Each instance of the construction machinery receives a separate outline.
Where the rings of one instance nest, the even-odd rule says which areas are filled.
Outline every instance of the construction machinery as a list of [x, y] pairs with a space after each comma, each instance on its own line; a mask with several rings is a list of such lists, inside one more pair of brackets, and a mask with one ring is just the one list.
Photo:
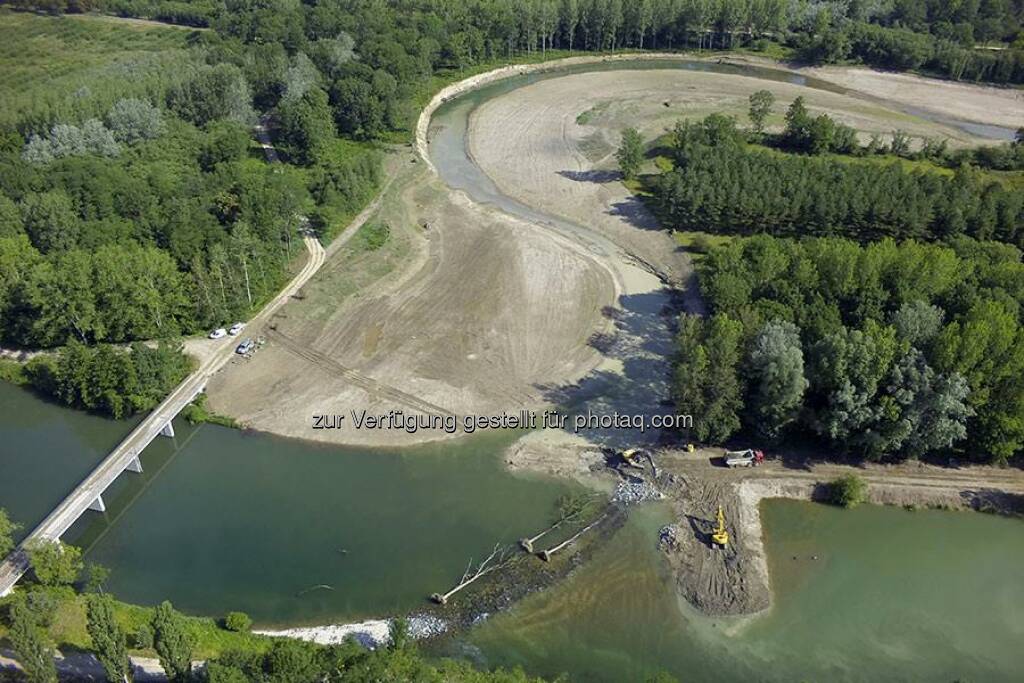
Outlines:
[[724, 513], [721, 505], [718, 506], [717, 525], [711, 536], [712, 546], [725, 549], [729, 542], [729, 534], [725, 527]]
[[647, 454], [646, 449], [638, 448], [632, 448], [622, 452], [621, 456], [625, 464], [636, 469], [644, 469], [643, 459]]
[[726, 466], [730, 468], [745, 467], [751, 467], [759, 465], [764, 462], [764, 453], [759, 450], [748, 449], [741, 451], [727, 451], [724, 455], [724, 461]]

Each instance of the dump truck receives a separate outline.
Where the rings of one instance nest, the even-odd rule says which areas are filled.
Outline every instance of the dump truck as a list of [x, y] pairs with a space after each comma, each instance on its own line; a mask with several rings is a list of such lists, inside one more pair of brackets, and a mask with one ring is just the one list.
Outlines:
[[764, 460], [764, 453], [759, 450], [748, 449], [740, 451], [727, 451], [724, 456], [724, 460], [727, 467], [731, 468], [744, 467], [752, 467], [762, 464]]

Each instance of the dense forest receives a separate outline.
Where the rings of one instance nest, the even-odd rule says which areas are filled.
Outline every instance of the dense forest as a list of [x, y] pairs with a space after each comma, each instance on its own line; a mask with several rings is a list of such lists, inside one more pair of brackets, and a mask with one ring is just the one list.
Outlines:
[[[832, 450], [871, 460], [946, 455], [982, 462], [1003, 463], [1024, 451], [1024, 197], [1016, 189], [977, 167], [1016, 166], [1024, 140], [1001, 146], [951, 152], [930, 139], [913, 149], [908, 136], [896, 130], [886, 145], [876, 136], [864, 146], [854, 131], [823, 114], [811, 117], [800, 97], [789, 106], [781, 132], [764, 130], [775, 97], [761, 90], [750, 97], [750, 130], [741, 130], [733, 117], [715, 114], [700, 121], [681, 121], [667, 137], [670, 169], [645, 181], [653, 191], [652, 205], [668, 228], [742, 236], [706, 249], [699, 266], [699, 284], [712, 316], [683, 316], [677, 341], [674, 392], [679, 411], [702, 416], [694, 427], [698, 439], [718, 444], [741, 432], [769, 442], [811, 438]], [[918, 170], [908, 171], [894, 156], [922, 162]]]
[[[747, 234], [846, 236], [862, 241], [884, 238], [947, 239], [961, 235], [1024, 246], [1024, 196], [964, 164], [951, 177], [928, 171], [908, 171], [898, 164], [852, 163], [813, 155], [820, 151], [851, 153], [857, 145], [853, 130], [833, 124], [826, 114], [812, 120], [798, 98], [787, 113], [787, 130], [778, 137], [791, 148], [813, 154], [779, 154], [747, 144], [747, 136], [730, 116], [712, 115], [699, 122], [684, 121], [677, 125], [672, 136], [673, 169], [657, 181], [657, 210], [668, 228]], [[909, 149], [909, 140], [897, 134], [888, 151], [896, 153]]]
[[1017, 83], [1024, 81], [1024, 60], [1021, 50], [978, 50], [977, 44], [1014, 43], [1019, 34], [1024, 6], [1017, 0], [970, 0], [962, 3], [939, 0], [635, 0], [465, 0], [458, 2], [403, 0], [384, 4], [360, 0], [300, 3], [296, 0], [31, 0], [11, 0], [9, 4], [55, 11], [80, 11], [96, 9], [127, 16], [140, 16], [196, 26], [211, 26], [246, 39], [283, 44], [289, 51], [300, 49], [314, 22], [321, 37], [334, 38], [339, 27], [353, 35], [386, 41], [401, 36], [398, 44], [410, 49], [407, 56], [459, 67], [501, 57], [510, 58], [518, 50], [574, 49], [587, 50], [763, 47], [763, 41], [772, 40], [791, 48], [805, 61], [834, 63], [854, 61], [887, 68], [922, 69], [956, 79]]
[[[937, 71], [954, 78], [1020, 81], [1019, 49], [976, 50], [976, 42], [1013, 43], [1020, 33], [1022, 4], [1008, 1], [965, 2], [952, 7], [930, 0], [887, 2], [805, 2], [789, 0], [478, 0], [315, 1], [281, 0], [14, 0], [3, 4], [57, 14], [93, 11], [152, 18], [203, 28], [189, 34], [186, 47], [86, 71], [74, 87], [32, 94], [0, 125], [0, 344], [53, 349], [73, 340], [88, 345], [168, 339], [245, 318], [282, 285], [289, 264], [302, 252], [296, 231], [305, 216], [325, 240], [369, 199], [381, 180], [377, 141], [405, 140], [420, 103], [436, 87], [435, 74], [554, 50], [765, 48], [774, 43], [815, 61], [859, 61], [882, 66]], [[687, 157], [674, 173], [691, 175], [673, 191], [692, 193], [714, 173], [731, 178], [705, 197], [679, 196], [669, 213], [679, 227], [709, 220], [734, 230], [789, 234], [798, 224], [822, 235], [860, 229], [860, 237], [950, 237], [960, 234], [1019, 243], [1019, 197], [968, 174], [953, 179], [836, 165], [834, 161], [757, 155], [741, 147], [715, 143], [701, 159]], [[275, 169], [261, 160], [250, 131], [260, 117], [270, 124], [287, 163]], [[799, 201], [779, 206], [780, 177], [803, 186]], [[760, 195], [733, 202], [738, 187], [747, 182], [761, 185]], [[832, 199], [855, 185], [859, 192], [847, 203]], [[1006, 154], [993, 156], [993, 164], [1018, 164]], [[894, 205], [896, 196], [914, 200]]]
[[699, 268], [701, 288], [713, 314], [708, 318], [682, 317], [674, 382], [677, 405], [684, 413], [703, 416], [695, 426], [698, 438], [718, 444], [742, 429], [770, 441], [803, 433], [816, 435], [832, 449], [871, 459], [916, 457], [946, 452], [979, 462], [1004, 462], [1024, 449], [1024, 268], [1021, 251], [1009, 245], [958, 238], [945, 245], [885, 240], [864, 246], [841, 238], [783, 239], [761, 236], [737, 239], [709, 251]]

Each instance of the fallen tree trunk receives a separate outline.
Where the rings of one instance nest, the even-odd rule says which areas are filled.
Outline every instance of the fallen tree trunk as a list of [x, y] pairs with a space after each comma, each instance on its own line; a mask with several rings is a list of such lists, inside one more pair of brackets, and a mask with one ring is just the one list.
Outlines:
[[570, 545], [589, 530], [600, 523], [604, 519], [606, 515], [602, 515], [601, 517], [579, 531], [571, 537], [556, 546], [540, 552], [539, 557], [545, 561], [549, 561], [552, 555], [562, 549]]
[[508, 558], [506, 550], [500, 544], [496, 544], [490, 555], [483, 560], [474, 570], [471, 559], [460, 581], [450, 590], [445, 594], [436, 593], [432, 594], [431, 599], [438, 604], [445, 605], [453, 595], [478, 579], [504, 566], [507, 562]]

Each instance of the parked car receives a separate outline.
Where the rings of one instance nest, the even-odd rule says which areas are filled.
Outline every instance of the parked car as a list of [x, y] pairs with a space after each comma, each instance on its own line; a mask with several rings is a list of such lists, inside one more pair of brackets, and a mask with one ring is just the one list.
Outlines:
[[210, 339], [218, 339], [224, 337], [227, 333], [224, 328], [217, 328], [208, 335]]
[[251, 351], [255, 348], [255, 344], [252, 339], [247, 338], [241, 343], [237, 346], [236, 351], [237, 354], [244, 355]]
[[244, 329], [245, 323], [241, 322], [237, 322], [233, 325], [232, 325], [228, 331], [228, 334], [235, 336]]

